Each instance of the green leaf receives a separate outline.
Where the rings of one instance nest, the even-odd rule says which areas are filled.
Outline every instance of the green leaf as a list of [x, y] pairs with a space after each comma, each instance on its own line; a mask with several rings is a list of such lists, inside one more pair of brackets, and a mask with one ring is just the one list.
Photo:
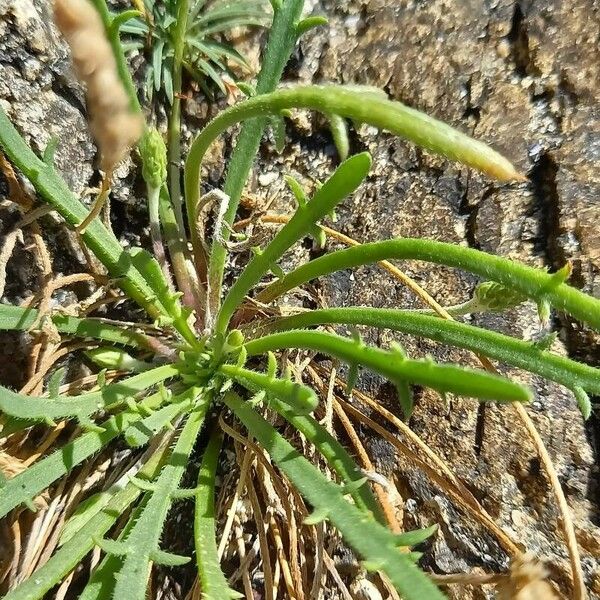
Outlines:
[[470, 272], [489, 280], [495, 281], [535, 301], [547, 301], [556, 309], [561, 310], [600, 330], [600, 300], [586, 294], [564, 283], [557, 282], [553, 275], [511, 260], [466, 247], [427, 239], [400, 238], [378, 242], [368, 243], [330, 253], [304, 264], [286, 275], [285, 279], [276, 281], [256, 296], [259, 301], [267, 303], [293, 288], [314, 279], [334, 272], [384, 260], [420, 260], [448, 266]]
[[[147, 336], [131, 327], [124, 328], [99, 318], [78, 318], [62, 314], [53, 314], [50, 319], [59, 332], [83, 338], [93, 338], [137, 348], [143, 348], [151, 350], [153, 346]], [[0, 304], [0, 330], [10, 330], [27, 331], [38, 320], [39, 312], [35, 309]]]
[[67, 520], [62, 529], [59, 541], [59, 547], [63, 545], [71, 539], [86, 523], [106, 506], [112, 497], [119, 489], [115, 484], [106, 491], [95, 493], [78, 504], [76, 510]]
[[191, 407], [195, 396], [198, 390], [192, 389], [191, 392], [181, 395], [172, 403], [156, 411], [142, 420], [137, 421], [128, 427], [124, 433], [124, 437], [127, 444], [131, 447], [138, 447], [147, 444], [156, 433], [169, 426], [175, 418]]
[[573, 390], [578, 406], [581, 412], [584, 419], [585, 420], [589, 419], [591, 415], [592, 411], [592, 405], [589, 396], [584, 389], [579, 386], [575, 386]]
[[334, 142], [340, 158], [343, 162], [348, 157], [349, 151], [349, 141], [347, 124], [345, 119], [335, 114], [326, 114]]
[[300, 207], [290, 220], [267, 246], [262, 253], [252, 258], [227, 294], [217, 318], [216, 329], [221, 332], [225, 330], [234, 311], [241, 304], [249, 290], [260, 280], [294, 243], [310, 232], [317, 221], [326, 215], [347, 196], [356, 190], [368, 174], [372, 162], [368, 153], [360, 153], [344, 161], [304, 207]]
[[220, 566], [216, 541], [215, 506], [215, 480], [222, 440], [222, 434], [219, 429], [215, 429], [210, 439], [203, 456], [198, 475], [194, 523], [194, 536], [197, 566], [204, 600], [223, 600], [244, 597], [230, 588]]
[[[296, 42], [295, 27], [301, 16], [304, 2], [300, 0], [286, 0], [285, 5], [274, 11], [274, 16], [268, 39], [261, 63], [261, 69], [257, 79], [256, 94], [265, 94], [274, 90], [293, 51]], [[223, 190], [230, 200], [223, 222], [231, 226], [233, 222], [245, 183], [249, 174], [268, 121], [265, 116], [257, 115], [259, 118], [244, 124], [236, 141], [235, 148], [230, 160]], [[215, 239], [211, 248], [208, 280], [210, 281], [208, 305], [213, 315], [217, 313], [219, 306], [227, 251], [219, 241]], [[188, 155], [185, 168], [185, 194], [186, 208], [190, 222], [194, 222], [200, 196], [199, 171], [204, 150]], [[196, 253], [201, 252], [201, 243], [194, 231], [191, 239]], [[229, 240], [229, 229], [224, 229], [224, 239]]]
[[233, 379], [248, 389], [255, 392], [263, 390], [268, 394], [274, 396], [284, 403], [298, 414], [308, 414], [316, 409], [318, 402], [318, 397], [312, 388], [286, 379], [279, 379], [266, 374], [260, 373], [233, 365], [222, 365], [218, 370], [228, 377]]
[[202, 424], [209, 403], [206, 398], [190, 415], [166, 464], [155, 483], [155, 488], [148, 500], [146, 505], [139, 515], [129, 533], [123, 541], [118, 543], [125, 547], [126, 553], [122, 566], [116, 574], [116, 583], [113, 594], [114, 598], [126, 598], [130, 600], [146, 600], [146, 590], [151, 563], [157, 560], [169, 565], [182, 564], [181, 557], [165, 553], [159, 549], [161, 533], [171, 502], [171, 495], [178, 487]]
[[358, 508], [344, 498], [343, 490], [328, 479], [293, 447], [268, 423], [247, 404], [233, 394], [228, 394], [225, 399], [226, 403], [252, 434], [306, 499], [314, 506], [316, 511], [326, 511], [328, 520], [340, 531], [345, 541], [367, 561], [371, 564], [378, 564], [377, 569], [384, 571], [392, 583], [405, 600], [437, 600], [445, 598], [428, 577], [417, 568], [409, 558], [397, 550], [396, 536], [384, 526], [369, 518]]
[[297, 26], [296, 30], [298, 37], [304, 34], [311, 29], [328, 24], [328, 19], [323, 16], [311, 16], [313, 17], [308, 17], [300, 21]]
[[425, 337], [448, 345], [464, 348], [536, 374], [572, 389], [578, 386], [594, 394], [600, 394], [600, 369], [592, 367], [546, 351], [537, 344], [521, 340], [499, 333], [487, 330], [464, 323], [447, 320], [413, 311], [364, 307], [348, 307], [316, 310], [267, 322], [264, 327], [257, 325], [260, 332], [291, 330], [322, 324], [332, 324], [363, 325], [397, 331], [416, 336]]
[[[325, 458], [329, 466], [339, 477], [342, 482], [347, 485], [363, 481], [363, 474], [352, 458], [341, 444], [321, 425], [311, 416], [297, 414], [289, 404], [273, 398], [269, 405], [306, 437]], [[356, 505], [361, 509], [375, 517], [381, 524], [385, 522], [382, 512], [369, 486], [362, 485], [352, 490], [351, 493]]]
[[314, 331], [295, 330], [290, 332], [272, 334], [246, 343], [246, 347], [249, 356], [286, 348], [300, 348], [314, 350], [336, 357], [350, 364], [359, 364], [384, 376], [393, 382], [404, 381], [434, 389], [442, 393], [447, 392], [485, 400], [503, 402], [528, 402], [532, 396], [531, 391], [527, 388], [504, 378], [481, 371], [454, 365], [441, 365], [429, 360], [417, 360], [409, 359], [396, 352], [385, 351], [378, 348], [363, 345], [351, 340], [332, 334]]
[[101, 410], [121, 404], [126, 400], [156, 384], [178, 374], [178, 370], [174, 366], [164, 365], [117, 383], [107, 385], [97, 392], [91, 392], [76, 396], [63, 396], [53, 399], [32, 397], [14, 392], [0, 385], [0, 409], [3, 413], [17, 418], [38, 420], [67, 418], [74, 417], [81, 419], [89, 416]]
[[[170, 314], [166, 307], [160, 304], [156, 299], [162, 291], [153, 289], [154, 280], [148, 281], [132, 264], [130, 255], [122, 249], [120, 241], [96, 218], [86, 229], [82, 237], [86, 245], [103, 264], [129, 297], [140, 305], [154, 318], [164, 315], [175, 318], [175, 324], [189, 343], [194, 343], [195, 336], [187, 324], [175, 315]], [[72, 226], [76, 226], [88, 216], [89, 211], [70, 191], [62, 178], [49, 166], [37, 157], [25, 143], [7, 117], [4, 111], [0, 106], [0, 146], [11, 160], [31, 182], [42, 198], [51, 206]]]
[[[129, 425], [144, 418], [142, 413], [131, 411], [125, 411], [111, 417], [102, 423], [103, 432], [90, 432], [83, 434], [46, 457], [38, 461], [23, 472], [7, 481], [5, 486], [0, 489], [0, 518], [7, 514], [12, 509], [34, 498], [49, 486], [86, 459], [93, 455], [126, 430]], [[146, 397], [140, 404], [148, 409], [156, 409], [165, 401], [162, 393], [155, 393]], [[177, 396], [172, 400], [175, 404], [181, 396]], [[183, 396], [188, 393], [184, 391]]]
[[158, 43], [153, 46], [152, 53], [152, 63], [154, 74], [154, 85], [155, 91], [160, 91], [161, 81], [162, 66], [163, 56], [163, 51], [165, 43], [162, 39]]
[[438, 528], [437, 524], [428, 528], [420, 530], [416, 530], [396, 535], [396, 544], [400, 547], [409, 547], [421, 544], [437, 532]]
[[101, 347], [89, 350], [84, 353], [90, 360], [102, 369], [114, 369], [124, 371], [140, 373], [148, 370], [152, 368], [152, 364], [136, 359], [121, 349], [109, 347]]
[[[62, 578], [78, 566], [82, 560], [95, 546], [95, 540], [100, 539], [112, 528], [117, 520], [140, 495], [140, 490], [129, 483], [125, 488], [113, 495], [107, 505], [84, 525], [45, 563], [39, 568], [26, 580], [8, 593], [2, 600], [39, 600], [52, 588], [60, 582]], [[152, 478], [158, 471], [166, 448], [159, 448], [142, 468], [138, 474]]]

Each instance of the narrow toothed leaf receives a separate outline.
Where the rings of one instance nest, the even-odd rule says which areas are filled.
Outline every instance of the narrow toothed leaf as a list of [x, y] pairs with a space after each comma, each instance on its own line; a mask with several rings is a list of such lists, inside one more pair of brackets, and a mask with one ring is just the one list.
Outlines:
[[578, 406], [581, 412], [584, 419], [585, 420], [589, 419], [591, 415], [592, 411], [592, 406], [591, 401], [589, 396], [584, 389], [579, 386], [575, 386], [573, 389], [573, 392], [577, 401]]
[[191, 452], [203, 422], [205, 413], [208, 407], [208, 399], [205, 398], [203, 403], [199, 404], [190, 415], [165, 466], [156, 480], [147, 502], [124, 541], [128, 548], [135, 548], [134, 552], [127, 554], [116, 576], [116, 582], [113, 594], [114, 598], [126, 598], [130, 600], [145, 600], [147, 583], [152, 561], [165, 561], [169, 564], [183, 564], [180, 557], [162, 552], [159, 547], [162, 530], [172, 499], [172, 493], [177, 490]]
[[248, 389], [255, 392], [263, 391], [270, 395], [274, 396], [292, 408], [300, 414], [307, 414], [313, 411], [318, 404], [318, 398], [315, 392], [310, 387], [285, 379], [281, 379], [272, 377], [267, 374], [260, 373], [231, 365], [222, 365], [219, 370], [225, 375], [233, 379]]
[[237, 82], [236, 85], [238, 88], [245, 96], [250, 97], [256, 95], [256, 89], [250, 84], [246, 82]]
[[[37, 496], [45, 489], [76, 466], [100, 450], [112, 440], [125, 431], [129, 425], [142, 418], [138, 411], [133, 412], [123, 412], [111, 417], [101, 424], [103, 432], [88, 432], [73, 440], [46, 457], [36, 462], [25, 471], [7, 481], [5, 486], [0, 489], [0, 517], [6, 515], [9, 511], [23, 503], [30, 501]], [[159, 408], [163, 401], [160, 393], [148, 395], [141, 403], [154, 409]], [[189, 391], [182, 394], [183, 398]]]
[[[31, 182], [42, 198], [52, 207], [74, 228], [85, 220], [89, 212], [88, 208], [70, 191], [66, 183], [54, 169], [36, 156], [20, 136], [8, 118], [4, 110], [0, 106], [0, 146], [9, 158]], [[155, 281], [146, 277], [132, 262], [130, 253], [124, 250], [114, 234], [105, 227], [99, 219], [94, 219], [82, 235], [83, 242], [96, 256], [129, 297], [140, 305], [155, 319], [162, 314], [169, 315], [169, 310], [158, 301], [149, 303], [146, 298], [159, 291], [151, 289]], [[110, 40], [117, 59], [117, 66], [130, 98], [131, 109], [139, 113], [140, 109], [136, 94], [136, 90], [128, 73], [118, 37]], [[191, 344], [196, 338], [188, 324], [180, 319], [177, 309], [172, 316], [180, 334]], [[110, 15], [105, 5], [102, 17], [110, 28]]]
[[378, 242], [368, 243], [326, 254], [307, 263], [290, 272], [283, 280], [278, 280], [257, 295], [257, 301], [267, 303], [297, 286], [327, 274], [385, 260], [419, 260], [448, 266], [470, 272], [503, 285], [535, 301], [543, 301], [600, 330], [600, 300], [584, 293], [564, 283], [559, 283], [548, 273], [502, 257], [496, 256], [472, 248], [426, 239], [400, 238]]
[[222, 440], [222, 432], [218, 429], [214, 429], [203, 455], [199, 470], [194, 521], [194, 536], [197, 566], [204, 600], [224, 600], [243, 597], [230, 588], [220, 566], [216, 538], [215, 507], [215, 480]]
[[[123, 328], [98, 318], [78, 318], [60, 314], [55, 314], [50, 316], [52, 322], [60, 333], [75, 335], [81, 338], [92, 338], [104, 340], [109, 342], [147, 349], [151, 349], [151, 342], [145, 335], [134, 330]], [[0, 330], [13, 330], [26, 331], [39, 319], [39, 312], [33, 309], [0, 304]]]
[[346, 483], [341, 486], [342, 492], [345, 495], [353, 495], [362, 487], [366, 484], [368, 480], [366, 477], [362, 477], [362, 478]]
[[157, 488], [156, 484], [150, 481], [146, 480], [133, 476], [129, 478], [130, 483], [142, 491], [155, 492]]
[[[286, 404], [276, 399], [271, 399], [270, 407], [275, 410], [307, 438], [324, 457], [330, 467], [347, 487], [348, 492], [352, 494], [355, 504], [367, 514], [371, 515], [382, 523], [385, 523], [385, 519], [379, 506], [369, 486], [362, 485], [364, 478], [363, 474], [353, 459], [341, 444], [321, 425], [311, 415], [299, 415]], [[356, 482], [361, 484], [353, 487]]]
[[54, 167], [54, 160], [55, 152], [59, 142], [59, 140], [56, 136], [52, 136], [49, 140], [43, 152], [43, 161], [46, 165], [50, 167]]
[[359, 365], [356, 363], [350, 363], [348, 366], [348, 370], [346, 386], [346, 394], [350, 396], [356, 386], [358, 380], [359, 372]]
[[127, 398], [177, 374], [177, 369], [171, 366], [162, 366], [117, 383], [107, 385], [99, 391], [87, 393], [77, 396], [66, 396], [50, 399], [31, 397], [17, 393], [0, 386], [0, 410], [5, 414], [24, 419], [38, 420], [67, 418], [74, 417], [87, 422], [89, 416], [101, 410], [124, 403]]
[[302, 521], [306, 525], [316, 525], [325, 521], [328, 519], [330, 512], [326, 507], [322, 507], [316, 510], [315, 510]]
[[408, 382], [400, 380], [398, 380], [394, 383], [396, 388], [400, 405], [403, 411], [405, 420], [407, 420], [411, 417], [413, 410], [413, 396], [411, 388]]
[[304, 457], [263, 418], [246, 403], [234, 394], [228, 394], [224, 400], [277, 465], [314, 508], [315, 519], [326, 513], [326, 518], [339, 530], [345, 541], [366, 561], [369, 567], [384, 572], [405, 600], [440, 600], [444, 597], [429, 578], [414, 565], [411, 559], [397, 550], [397, 536], [344, 498], [343, 491], [340, 487], [331, 481]]
[[359, 345], [355, 341], [332, 334], [314, 331], [297, 330], [290, 332], [273, 334], [247, 343], [246, 347], [250, 356], [284, 348], [301, 348], [319, 351], [353, 364], [360, 364], [386, 377], [392, 382], [405, 381], [431, 388], [441, 392], [448, 392], [480, 399], [507, 402], [519, 401], [526, 402], [531, 399], [532, 393], [528, 388], [501, 377], [484, 372], [455, 365], [441, 365], [431, 361], [406, 359], [394, 352], [385, 351], [375, 347]]
[[279, 116], [275, 116], [271, 118], [271, 129], [273, 136], [277, 153], [281, 154], [285, 148], [286, 136], [286, 131], [285, 122], [283, 118]]
[[135, 549], [130, 547], [124, 543], [110, 539], [98, 538], [94, 539], [96, 545], [105, 553], [117, 556], [125, 556], [135, 551]]
[[136, 359], [123, 350], [110, 347], [99, 347], [85, 352], [85, 354], [90, 360], [103, 369], [112, 369], [140, 373], [148, 370], [152, 368], [152, 364]]
[[286, 183], [292, 192], [298, 204], [298, 208], [303, 208], [308, 204], [309, 199], [304, 190], [298, 181], [294, 177], [290, 175], [285, 175], [284, 179]]
[[63, 367], [56, 370], [51, 376], [48, 382], [48, 396], [51, 398], [57, 398], [59, 394], [60, 386], [63, 380], [66, 371], [67, 370]]
[[130, 447], [138, 447], [148, 443], [155, 434], [168, 426], [178, 416], [191, 408], [193, 399], [188, 397], [196, 391], [192, 389], [191, 391], [183, 395], [184, 399], [175, 403], [171, 403], [158, 410], [141, 420], [134, 423], [127, 428], [124, 434], [125, 440]]
[[541, 346], [492, 331], [486, 330], [464, 323], [450, 321], [413, 311], [390, 309], [376, 309], [368, 307], [348, 307], [316, 310], [271, 321], [265, 327], [264, 332], [282, 330], [293, 330], [316, 325], [337, 323], [351, 325], [363, 325], [394, 330], [404, 333], [427, 338], [449, 345], [466, 349], [540, 375], [548, 379], [562, 384], [570, 389], [578, 386], [594, 394], [600, 394], [600, 369], [576, 362], [568, 358], [547, 352]]

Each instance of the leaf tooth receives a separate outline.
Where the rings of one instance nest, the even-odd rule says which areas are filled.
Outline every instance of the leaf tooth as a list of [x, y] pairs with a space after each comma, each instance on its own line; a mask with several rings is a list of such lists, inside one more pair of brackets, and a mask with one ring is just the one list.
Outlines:
[[301, 20], [296, 26], [296, 35], [299, 37], [304, 34], [311, 29], [328, 24], [328, 19], [323, 16], [312, 16]]
[[329, 514], [329, 509], [325, 507], [319, 507], [304, 519], [304, 524], [309, 525], [315, 525], [320, 523], [324, 521], [328, 518]]
[[103, 551], [107, 554], [118, 556], [125, 556], [131, 553], [133, 549], [129, 547], [126, 543], [106, 538], [94, 537], [93, 540], [96, 545]]
[[577, 401], [578, 406], [583, 416], [584, 420], [588, 420], [591, 415], [592, 411], [592, 406], [589, 395], [587, 393], [582, 387], [578, 386], [574, 386], [573, 392]]
[[159, 565], [166, 566], [179, 566], [184, 565], [190, 562], [191, 558], [173, 553], [167, 552], [159, 549], [155, 549], [150, 552], [150, 559], [155, 563]]

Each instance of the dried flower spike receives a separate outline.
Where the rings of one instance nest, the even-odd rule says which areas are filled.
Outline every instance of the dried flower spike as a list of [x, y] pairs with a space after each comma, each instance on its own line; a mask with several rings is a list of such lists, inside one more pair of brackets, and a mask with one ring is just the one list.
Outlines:
[[143, 129], [143, 120], [141, 115], [132, 111], [127, 94], [118, 74], [117, 65], [102, 22], [97, 12], [88, 0], [54, 0], [54, 19], [57, 26], [69, 44], [77, 77], [85, 84], [87, 91], [87, 101], [90, 118], [90, 128], [101, 154], [101, 167], [107, 175], [108, 180], [116, 165], [124, 159], [132, 146], [138, 141]]

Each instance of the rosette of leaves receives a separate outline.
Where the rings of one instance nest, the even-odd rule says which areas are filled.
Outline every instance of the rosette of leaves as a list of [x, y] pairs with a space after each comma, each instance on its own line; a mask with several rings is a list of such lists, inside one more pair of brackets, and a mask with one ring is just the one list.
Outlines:
[[[73, 571], [96, 546], [105, 553], [93, 571], [80, 597], [144, 600], [152, 564], [178, 566], [192, 559], [166, 551], [161, 544], [162, 527], [173, 503], [185, 497], [195, 500], [194, 541], [202, 597], [213, 600], [235, 596], [220, 568], [215, 538], [214, 498], [221, 438], [213, 413], [220, 411], [239, 421], [312, 508], [306, 527], [327, 519], [371, 571], [383, 572], [405, 600], [437, 599], [445, 596], [415, 563], [418, 554], [405, 551], [432, 536], [434, 529], [395, 534], [386, 527], [378, 501], [354, 459], [313, 415], [321, 399], [312, 387], [292, 376], [283, 357], [290, 352], [309, 350], [348, 364], [348, 389], [353, 389], [359, 369], [373, 370], [396, 385], [400, 408], [408, 419], [413, 407], [412, 389], [415, 385], [490, 402], [529, 402], [532, 390], [508, 378], [456, 364], [439, 364], [429, 357], [409, 357], [400, 346], [382, 348], [365, 343], [358, 335], [333, 334], [318, 327], [338, 324], [389, 329], [459, 347], [555, 381], [572, 390], [585, 412], [589, 412], [589, 396], [600, 394], [600, 370], [548, 351], [547, 344], [535, 343], [417, 311], [363, 307], [332, 308], [264, 319], [252, 307], [273, 304], [289, 291], [321, 276], [384, 260], [420, 260], [468, 271], [491, 283], [478, 291], [478, 311], [485, 303], [497, 311], [526, 299], [562, 312], [595, 329], [600, 329], [600, 301], [567, 284], [569, 267], [551, 273], [470, 248], [427, 239], [392, 239], [328, 252], [284, 274], [279, 263], [289, 249], [307, 237], [322, 237], [321, 222], [361, 186], [371, 169], [371, 157], [365, 152], [348, 157], [311, 196], [292, 178], [287, 178], [297, 209], [268, 244], [255, 249], [229, 290], [223, 284], [233, 224], [241, 194], [266, 126], [285, 111], [307, 109], [334, 116], [340, 137], [345, 135], [345, 120], [367, 123], [503, 181], [522, 180], [510, 162], [485, 145], [428, 116], [367, 89], [339, 86], [297, 86], [275, 89], [299, 35], [324, 19], [301, 19], [303, 0], [273, 0], [274, 18], [254, 96], [223, 111], [198, 134], [189, 151], [183, 173], [187, 227], [181, 228], [173, 216], [174, 201], [167, 192], [165, 147], [153, 132], [140, 147], [155, 235], [165, 238], [170, 258], [168, 265], [142, 248], [126, 249], [98, 217], [80, 234], [83, 244], [104, 266], [114, 286], [142, 308], [155, 325], [152, 330], [94, 317], [39, 312], [32, 308], [0, 305], [0, 329], [25, 331], [46, 319], [64, 338], [83, 338], [97, 345], [87, 354], [99, 367], [91, 388], [77, 395], [60, 394], [60, 372], [49, 375], [43, 396], [32, 397], [0, 387], [3, 438], [38, 424], [49, 427], [69, 420], [78, 426], [70, 440], [17, 475], [0, 483], [0, 517], [22, 506], [35, 510], [34, 499], [119, 437], [141, 454], [135, 471], [124, 485], [110, 488], [83, 507], [63, 533], [62, 545], [29, 577], [8, 593], [6, 600], [39, 599]], [[75, 228], [88, 213], [53, 166], [51, 152], [35, 156], [0, 107], [0, 147], [46, 203]], [[203, 156], [219, 134], [243, 123], [215, 211], [213, 239], [206, 238], [203, 219], [210, 198], [200, 195]], [[295, 430], [301, 432], [335, 476], [333, 481], [299, 452], [272, 422], [276, 412]], [[197, 486], [185, 489], [180, 484], [195, 447], [202, 455]], [[109, 37], [128, 89], [133, 90], [117, 35]], [[110, 35], [119, 16], [111, 15], [102, 0], [94, 0]], [[115, 377], [108, 382], [106, 368]]]
[[[174, 92], [173, 77], [173, 63], [176, 50], [176, 39], [180, 39], [183, 46], [182, 67], [210, 98], [215, 86], [225, 94], [224, 75], [234, 76], [229, 65], [236, 65], [248, 70], [248, 60], [226, 39], [226, 34], [237, 28], [260, 26], [267, 27], [271, 19], [270, 3], [266, 0], [190, 0], [183, 2], [176, 0], [143, 0], [143, 14], [133, 18], [121, 27], [125, 39], [123, 46], [126, 52], [137, 50], [145, 54], [148, 60], [146, 68], [144, 88], [147, 100], [152, 101], [155, 93], [162, 91], [171, 104]], [[178, 31], [178, 22], [185, 21], [184, 31]], [[188, 12], [183, 20], [182, 11]]]

